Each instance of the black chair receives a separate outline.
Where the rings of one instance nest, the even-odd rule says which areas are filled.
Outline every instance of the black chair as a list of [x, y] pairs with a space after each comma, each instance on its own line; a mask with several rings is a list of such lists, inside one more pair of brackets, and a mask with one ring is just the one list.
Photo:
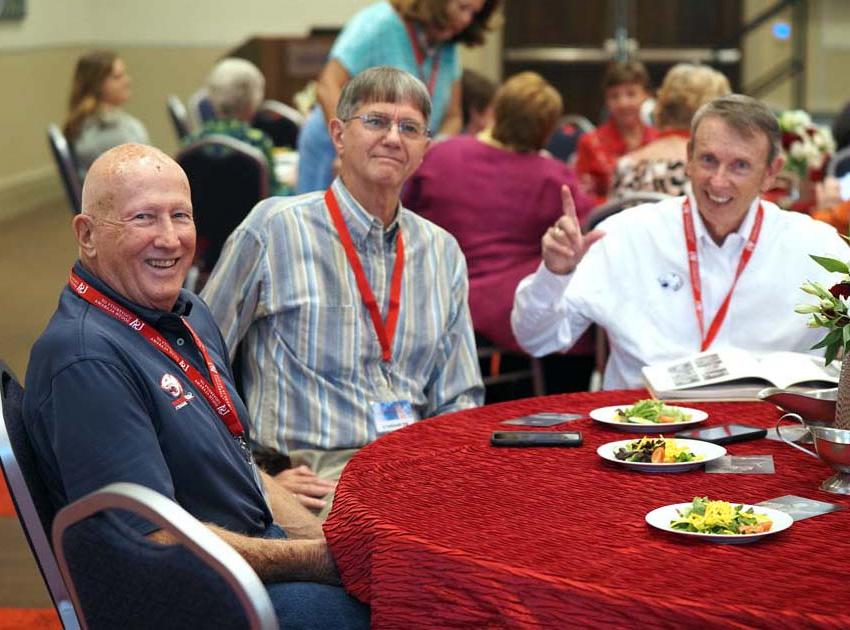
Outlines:
[[0, 444], [0, 464], [23, 531], [64, 628], [68, 630], [80, 627], [69, 592], [59, 570], [48, 536], [55, 514], [47, 489], [38, 471], [36, 458], [23, 424], [22, 407], [23, 389], [8, 367], [0, 360]]
[[827, 176], [835, 177], [839, 178], [850, 172], [850, 147], [846, 147], [838, 151], [833, 155], [827, 167]]
[[49, 124], [47, 136], [52, 155], [56, 163], [72, 213], [77, 214], [81, 213], [81, 199], [82, 183], [80, 179], [80, 171], [72, 150], [64, 135], [57, 125]]
[[[540, 359], [521, 352], [503, 349], [496, 346], [480, 334], [476, 334], [477, 353], [482, 373], [482, 379], [486, 389], [486, 402], [495, 402], [505, 399], [511, 399], [530, 395], [535, 397], [545, 395], [545, 381], [542, 363]], [[522, 389], [516, 390], [516, 385], [525, 382], [526, 386]], [[516, 391], [521, 393], [515, 396]], [[504, 386], [511, 388], [506, 390]]]
[[253, 119], [252, 126], [263, 131], [269, 135], [276, 147], [296, 148], [299, 131], [304, 123], [304, 116], [294, 108], [275, 100], [266, 100], [261, 105]]
[[549, 140], [546, 149], [555, 157], [565, 162], [570, 162], [575, 154], [580, 137], [585, 133], [596, 128], [586, 117], [578, 115], [566, 115], [560, 119], [556, 128]]
[[[189, 274], [203, 279], [213, 268], [230, 233], [238, 226], [255, 204], [269, 195], [268, 184], [267, 161], [262, 151], [246, 143], [225, 135], [214, 134], [191, 143], [178, 152], [176, 160], [187, 174], [190, 183], [198, 240], [195, 265], [197, 273]], [[186, 287], [191, 290], [200, 290], [199, 286], [191, 286], [191, 280]]]
[[199, 128], [209, 121], [216, 119], [215, 111], [206, 88], [202, 87], [190, 96], [187, 102], [187, 107], [192, 121], [195, 127]]
[[[87, 627], [132, 629], [245, 628], [270, 630], [278, 628], [277, 618], [267, 591], [256, 574], [242, 557], [208, 528], [174, 502], [148, 488], [133, 483], [113, 483], [70, 504], [58, 512], [53, 527], [53, 542], [59, 566], [69, 586], [72, 597]], [[140, 534], [115, 517], [112, 509], [139, 515], [170, 535], [177, 544], [159, 544]]]
[[180, 99], [174, 95], [167, 96], [167, 107], [170, 119], [173, 125], [178, 141], [179, 142], [188, 136], [192, 131], [191, 126], [186, 108]]

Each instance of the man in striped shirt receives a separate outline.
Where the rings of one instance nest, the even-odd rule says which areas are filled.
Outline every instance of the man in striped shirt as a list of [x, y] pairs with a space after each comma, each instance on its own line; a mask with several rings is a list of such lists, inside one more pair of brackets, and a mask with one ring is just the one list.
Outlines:
[[419, 166], [429, 142], [430, 99], [424, 83], [403, 71], [379, 66], [360, 73], [345, 86], [329, 129], [341, 161], [340, 174], [327, 191], [262, 201], [231, 236], [203, 294], [221, 328], [233, 359], [241, 342], [239, 366], [252, 425], [251, 438], [257, 444], [288, 455], [294, 467], [276, 477], [309, 507], [329, 509], [322, 497], [355, 451], [382, 435], [420, 419], [477, 406], [484, 399], [467, 299], [468, 285], [465, 261], [455, 240], [447, 232], [401, 207], [399, 197], [404, 180]]

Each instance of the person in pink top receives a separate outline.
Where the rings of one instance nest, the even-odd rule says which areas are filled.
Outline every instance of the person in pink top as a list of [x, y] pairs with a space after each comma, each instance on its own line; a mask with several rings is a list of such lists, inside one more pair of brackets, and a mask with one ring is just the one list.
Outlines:
[[598, 202], [604, 201], [609, 194], [617, 161], [622, 156], [656, 139], [658, 134], [654, 128], [643, 124], [640, 115], [641, 106], [649, 95], [649, 77], [645, 67], [639, 61], [626, 62], [612, 62], [608, 67], [602, 81], [606, 108], [610, 114], [608, 120], [593, 131], [583, 134], [578, 142], [576, 168], [584, 189], [597, 197]]
[[[494, 103], [495, 121], [492, 127], [474, 136], [457, 136], [433, 145], [426, 154], [422, 164], [409, 181], [402, 198], [404, 205], [445, 229], [455, 237], [467, 259], [470, 287], [469, 301], [475, 332], [500, 348], [520, 349], [509, 326], [514, 291], [521, 278], [537, 269], [541, 255], [540, 239], [547, 227], [562, 214], [562, 188], [568, 185], [575, 200], [578, 217], [584, 217], [593, 206], [593, 200], [579, 189], [577, 177], [569, 166], [541, 153], [562, 112], [562, 99], [556, 90], [535, 72], [524, 72], [510, 78], [497, 92]], [[592, 354], [592, 344], [574, 351], [578, 355]]]

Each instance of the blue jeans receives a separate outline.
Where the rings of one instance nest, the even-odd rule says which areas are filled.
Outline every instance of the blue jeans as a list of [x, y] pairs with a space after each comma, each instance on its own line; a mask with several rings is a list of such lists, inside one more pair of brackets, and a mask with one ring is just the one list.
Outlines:
[[298, 149], [299, 157], [298, 170], [297, 195], [318, 190], [325, 191], [333, 180], [333, 163], [336, 156], [336, 152], [328, 132], [327, 125], [320, 107], [316, 105], [310, 112], [304, 125], [299, 133], [298, 142]]
[[[370, 628], [370, 608], [346, 593], [341, 587], [316, 583], [298, 582], [265, 584], [281, 628], [287, 630], [318, 630], [323, 629], [356, 630]], [[285, 532], [279, 525], [273, 524], [264, 533], [265, 538], [281, 539], [287, 537]]]

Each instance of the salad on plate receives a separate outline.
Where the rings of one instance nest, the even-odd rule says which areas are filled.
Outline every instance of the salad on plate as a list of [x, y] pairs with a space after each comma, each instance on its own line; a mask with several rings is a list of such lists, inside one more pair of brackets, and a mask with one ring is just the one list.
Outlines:
[[691, 415], [677, 407], [665, 405], [663, 401], [651, 399], [637, 401], [633, 406], [617, 409], [615, 413], [615, 420], [620, 422], [636, 424], [655, 424], [678, 423], [686, 422], [691, 419]]
[[762, 533], [770, 531], [773, 522], [769, 516], [755, 511], [753, 507], [744, 508], [744, 506], [735, 504], [720, 500], [710, 500], [706, 497], [695, 497], [689, 507], [677, 510], [679, 516], [670, 521], [670, 527], [674, 530], [704, 534], [723, 535], [741, 535]]
[[703, 460], [703, 455], [696, 454], [687, 446], [675, 439], [666, 439], [662, 436], [656, 438], [652, 437], [645, 437], [628, 443], [614, 452], [615, 458], [622, 461], [645, 463], [680, 463], [698, 461]]

